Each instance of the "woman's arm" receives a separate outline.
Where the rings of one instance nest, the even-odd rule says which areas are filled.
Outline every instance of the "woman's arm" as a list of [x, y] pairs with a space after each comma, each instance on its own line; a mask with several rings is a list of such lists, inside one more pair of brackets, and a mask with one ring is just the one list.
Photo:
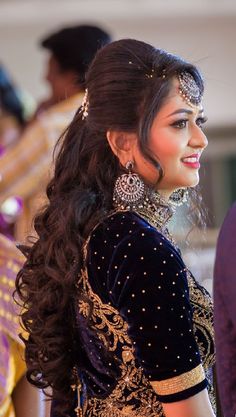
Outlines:
[[166, 417], [215, 417], [212, 407], [210, 403], [208, 394], [207, 389], [205, 389], [193, 396], [181, 401], [170, 403], [162, 403], [164, 411]]
[[27, 380], [24, 375], [18, 382], [13, 392], [12, 396], [15, 412], [16, 417], [43, 417], [47, 416], [46, 414], [45, 403], [43, 400], [41, 393], [38, 389], [32, 386]]
[[[152, 230], [143, 228], [125, 240], [117, 247], [111, 263], [108, 287], [112, 302], [118, 309], [129, 325], [128, 332], [131, 339], [135, 345], [135, 356], [153, 387], [157, 395], [157, 399], [164, 405], [167, 417], [210, 417], [214, 416], [208, 397], [206, 376], [202, 364], [202, 360], [196, 340], [193, 319], [193, 307], [190, 299], [187, 270], [179, 254], [172, 245], [159, 234]], [[206, 351], [209, 347], [213, 352], [212, 342], [204, 339], [204, 333], [202, 339], [206, 345]], [[196, 409], [196, 414], [192, 413], [192, 409]], [[198, 398], [202, 398], [199, 403]]]

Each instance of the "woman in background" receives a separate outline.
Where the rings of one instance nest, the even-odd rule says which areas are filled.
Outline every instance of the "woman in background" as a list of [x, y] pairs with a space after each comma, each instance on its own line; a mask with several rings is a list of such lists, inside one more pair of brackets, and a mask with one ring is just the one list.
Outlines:
[[24, 105], [20, 97], [19, 91], [13, 83], [4, 67], [0, 64], [0, 148], [1, 152], [4, 152], [5, 149], [12, 145], [18, 140], [26, 122], [25, 111]]
[[18, 271], [23, 264], [24, 258], [14, 244], [4, 236], [0, 234], [0, 417], [44, 417], [44, 404], [40, 400], [40, 396], [36, 389], [30, 385], [25, 376], [26, 370], [26, 365], [24, 359], [24, 346], [18, 335], [20, 330], [19, 319], [19, 311], [18, 307], [13, 301], [12, 294], [15, 284], [15, 278]]
[[[19, 140], [26, 124], [26, 106], [22, 99], [19, 89], [15, 86], [6, 70], [0, 62], [0, 157]], [[14, 234], [14, 223], [21, 210], [21, 201], [16, 197], [13, 196], [0, 206], [0, 232], [8, 237], [13, 238]]]
[[168, 223], [174, 212], [174, 207], [186, 197], [186, 191], [197, 185], [199, 180], [200, 157], [208, 142], [201, 128], [205, 119], [202, 103], [203, 83], [200, 73], [195, 67], [178, 57], [139, 41], [126, 39], [112, 43], [99, 51], [87, 74], [86, 91], [83, 102], [64, 138], [56, 161], [55, 174], [47, 189], [49, 204], [35, 220], [35, 228], [39, 238], [27, 251], [27, 260], [17, 279], [17, 291], [24, 304], [23, 323], [30, 336], [25, 342], [29, 381], [40, 388], [53, 387], [53, 401], [51, 416], [122, 417], [213, 417], [214, 397], [211, 374], [214, 357], [212, 314], [212, 304], [209, 294], [196, 281], [184, 264], [180, 252], [168, 230]]

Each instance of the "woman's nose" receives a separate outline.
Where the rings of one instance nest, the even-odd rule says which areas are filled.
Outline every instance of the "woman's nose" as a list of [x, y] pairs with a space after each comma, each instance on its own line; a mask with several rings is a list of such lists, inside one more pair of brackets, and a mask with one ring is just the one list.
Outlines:
[[206, 136], [203, 131], [198, 125], [195, 129], [190, 140], [190, 145], [193, 147], [198, 147], [202, 149], [206, 148], [207, 144], [208, 146], [208, 141]]

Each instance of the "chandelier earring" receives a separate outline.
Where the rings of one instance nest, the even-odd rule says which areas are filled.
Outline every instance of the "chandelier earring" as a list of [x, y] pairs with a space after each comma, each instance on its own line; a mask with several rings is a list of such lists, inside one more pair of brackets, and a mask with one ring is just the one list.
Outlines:
[[121, 174], [117, 179], [115, 183], [114, 191], [113, 196], [113, 203], [116, 208], [125, 209], [134, 209], [143, 204], [145, 196], [145, 185], [139, 175], [133, 172], [134, 165], [134, 161], [128, 161], [125, 166], [128, 173]]
[[182, 205], [188, 201], [188, 195], [189, 193], [187, 188], [180, 188], [172, 193], [169, 198], [170, 203], [174, 206], [177, 207]]

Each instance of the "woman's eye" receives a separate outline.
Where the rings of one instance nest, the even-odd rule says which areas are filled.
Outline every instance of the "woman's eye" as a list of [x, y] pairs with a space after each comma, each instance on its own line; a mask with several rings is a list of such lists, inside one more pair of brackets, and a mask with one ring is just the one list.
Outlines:
[[196, 124], [201, 128], [203, 128], [203, 126], [207, 121], [207, 117], [200, 117], [196, 120]]
[[185, 128], [187, 125], [188, 120], [186, 119], [183, 119], [176, 121], [171, 125], [176, 128], [181, 129]]

